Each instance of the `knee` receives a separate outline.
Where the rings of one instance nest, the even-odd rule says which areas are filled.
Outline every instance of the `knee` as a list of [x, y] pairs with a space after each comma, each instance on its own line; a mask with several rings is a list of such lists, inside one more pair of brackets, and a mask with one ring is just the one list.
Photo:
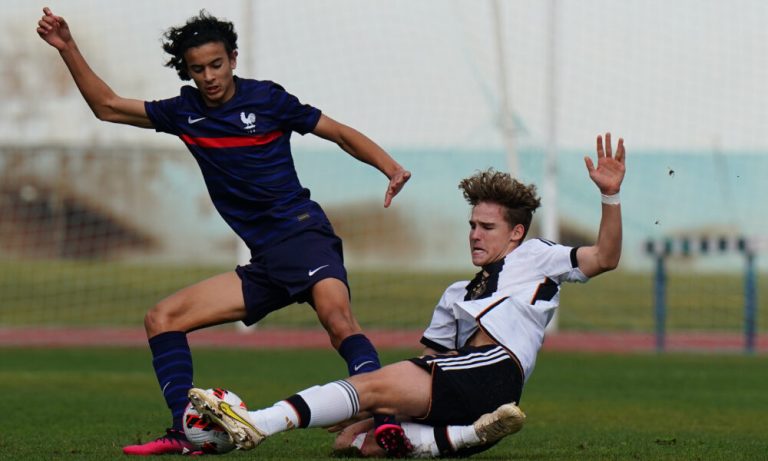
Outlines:
[[161, 333], [174, 330], [172, 322], [171, 307], [167, 302], [161, 301], [148, 310], [144, 318], [144, 326], [148, 337], [151, 337]]
[[351, 383], [357, 392], [361, 411], [368, 411], [374, 413], [388, 413], [389, 407], [388, 402], [392, 402], [391, 388], [388, 384], [388, 378], [380, 369], [371, 372], [355, 375], [346, 379], [347, 381]]

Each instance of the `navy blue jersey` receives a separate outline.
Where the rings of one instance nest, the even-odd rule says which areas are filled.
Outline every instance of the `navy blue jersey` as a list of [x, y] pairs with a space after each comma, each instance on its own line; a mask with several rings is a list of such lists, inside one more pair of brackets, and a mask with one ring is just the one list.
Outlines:
[[300, 184], [291, 154], [290, 138], [293, 131], [303, 135], [314, 129], [322, 113], [318, 109], [302, 103], [276, 83], [235, 77], [236, 90], [232, 99], [218, 107], [207, 107], [197, 89], [191, 86], [183, 86], [178, 97], [145, 103], [147, 115], [157, 131], [179, 136], [198, 162], [214, 206], [229, 225], [246, 243], [253, 253], [260, 253], [266, 245], [279, 241], [304, 229], [326, 222], [327, 218], [318, 204], [310, 199], [310, 192]]

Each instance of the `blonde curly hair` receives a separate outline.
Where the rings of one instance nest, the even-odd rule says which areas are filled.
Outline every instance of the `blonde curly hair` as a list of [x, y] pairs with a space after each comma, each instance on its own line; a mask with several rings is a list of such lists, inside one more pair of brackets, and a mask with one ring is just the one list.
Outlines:
[[521, 223], [525, 229], [524, 239], [528, 232], [534, 212], [540, 205], [540, 199], [536, 193], [536, 186], [532, 184], [528, 185], [522, 183], [513, 178], [507, 173], [500, 172], [491, 168], [484, 171], [479, 171], [472, 176], [464, 179], [460, 182], [458, 187], [463, 191], [463, 195], [470, 205], [474, 206], [482, 202], [487, 202], [499, 204], [505, 208], [505, 219], [511, 227]]

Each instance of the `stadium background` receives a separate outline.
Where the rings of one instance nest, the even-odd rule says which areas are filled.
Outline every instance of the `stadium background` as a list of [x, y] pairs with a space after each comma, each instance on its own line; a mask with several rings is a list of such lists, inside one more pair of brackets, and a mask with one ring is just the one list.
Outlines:
[[[54, 12], [68, 18], [79, 45], [92, 66], [120, 95], [157, 100], [177, 94], [180, 83], [174, 72], [162, 66], [161, 32], [204, 9], [234, 22], [240, 34], [239, 75], [277, 81], [306, 102], [368, 134], [415, 174], [391, 209], [381, 207], [386, 182], [381, 175], [313, 136], [293, 138], [299, 177], [328, 212], [345, 243], [356, 311], [366, 329], [409, 332], [423, 328], [445, 284], [474, 273], [466, 251], [467, 207], [456, 188], [459, 179], [483, 168], [513, 169], [521, 179], [539, 184], [545, 200], [535, 231], [572, 245], [594, 240], [599, 217], [599, 197], [584, 168], [582, 157], [593, 153], [594, 136], [607, 130], [628, 140], [628, 173], [622, 191], [626, 245], [620, 270], [585, 285], [564, 289], [558, 334], [597, 333], [627, 340], [653, 333], [653, 259], [643, 251], [645, 240], [695, 236], [762, 238], [766, 222], [760, 198], [765, 196], [768, 140], [765, 90], [768, 65], [763, 55], [768, 4], [743, 0], [736, 9], [727, 1], [523, 1], [259, 2], [237, 1], [92, 2], [71, 0], [49, 3]], [[55, 52], [33, 33], [41, 6], [15, 0], [5, 1], [0, 30], [3, 84], [0, 88], [0, 323], [4, 335], [17, 331], [51, 341], [53, 328], [119, 328], [140, 333], [143, 312], [163, 296], [202, 277], [230, 269], [239, 261], [237, 241], [211, 206], [194, 161], [177, 139], [150, 131], [104, 124], [93, 118]], [[739, 350], [743, 322], [743, 255], [734, 252], [670, 258], [668, 331], [714, 340], [715, 348]], [[309, 309], [300, 306], [268, 318], [259, 328], [319, 329]], [[764, 300], [758, 295], [758, 330], [762, 347], [768, 324]], [[764, 290], [766, 261], [758, 254], [758, 294]]]

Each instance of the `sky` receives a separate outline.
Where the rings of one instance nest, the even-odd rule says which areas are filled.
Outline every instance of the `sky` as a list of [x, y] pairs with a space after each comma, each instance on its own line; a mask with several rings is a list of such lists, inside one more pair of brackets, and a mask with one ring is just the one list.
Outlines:
[[[321, 108], [328, 115], [359, 129], [387, 148], [496, 149], [505, 146], [501, 126], [503, 91], [508, 92], [508, 108], [516, 122], [513, 145], [592, 150], [594, 135], [608, 130], [626, 139], [627, 146], [638, 151], [681, 150], [757, 151], [768, 149], [768, 92], [762, 90], [768, 80], [768, 60], [763, 56], [768, 38], [768, 3], [757, 0], [498, 0], [496, 9], [492, 0], [341, 0], [245, 1], [151, 0], [120, 1], [51, 0], [48, 6], [68, 20], [79, 45], [92, 67], [122, 96], [140, 99], [160, 99], [177, 95], [180, 82], [173, 71], [162, 66], [161, 32], [206, 8], [213, 14], [232, 20], [240, 34], [239, 75], [277, 81], [303, 101]], [[0, 41], [3, 75], [0, 142], [29, 144], [52, 143], [110, 145], [126, 141], [177, 146], [174, 138], [95, 122], [71, 83], [57, 54], [33, 32], [42, 6], [23, 0], [4, 0]], [[494, 24], [501, 24], [503, 55], [499, 56]], [[507, 74], [502, 86], [499, 77], [502, 64]], [[297, 143], [317, 143], [310, 136]], [[554, 17], [555, 36], [548, 34]]]

